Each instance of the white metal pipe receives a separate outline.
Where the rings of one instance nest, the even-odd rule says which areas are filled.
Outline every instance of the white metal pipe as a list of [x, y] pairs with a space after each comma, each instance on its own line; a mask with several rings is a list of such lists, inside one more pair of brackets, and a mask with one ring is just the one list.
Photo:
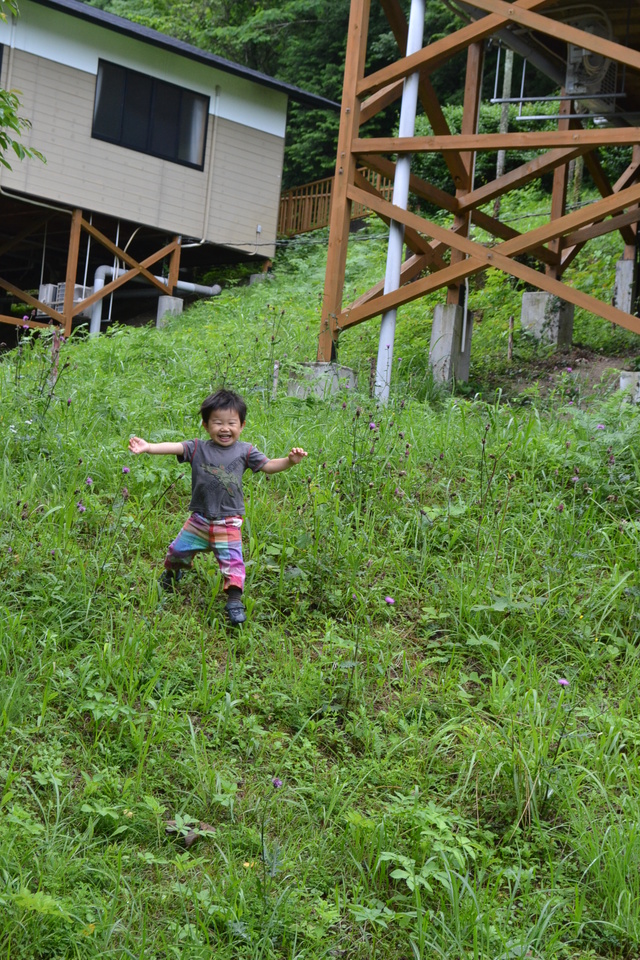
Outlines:
[[[175, 285], [176, 289], [186, 292], [212, 297], [221, 294], [221, 288], [218, 284], [211, 287], [179, 280]], [[93, 293], [103, 289], [106, 277], [121, 276], [129, 271], [122, 268], [115, 270], [113, 265], [101, 265], [96, 270], [94, 276]], [[93, 304], [89, 331], [92, 336], [100, 333], [102, 317], [102, 298]], [[157, 280], [166, 283], [165, 277], [156, 276]]]
[[[397, 309], [385, 311], [382, 317], [376, 370], [375, 397], [384, 402], [388, 401], [392, 366]], [[399, 288], [404, 240], [404, 225], [392, 220], [390, 224], [384, 291], [385, 295]], [[402, 97], [399, 124], [399, 137], [413, 137], [415, 130], [415, 121], [418, 97], [419, 73], [414, 73], [405, 78]], [[425, 18], [425, 0], [412, 0], [409, 20], [406, 56], [410, 55], [422, 49]], [[407, 207], [411, 162], [411, 154], [399, 156], [396, 165], [392, 203], [405, 211]]]

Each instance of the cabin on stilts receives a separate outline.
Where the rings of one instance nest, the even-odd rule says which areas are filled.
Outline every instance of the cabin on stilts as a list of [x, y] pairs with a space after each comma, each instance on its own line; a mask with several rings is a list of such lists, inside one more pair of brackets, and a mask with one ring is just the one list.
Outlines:
[[193, 287], [192, 277], [238, 257], [264, 263], [275, 252], [288, 99], [313, 107], [337, 109], [332, 102], [76, 0], [20, 0], [19, 16], [0, 23], [0, 88], [19, 92], [20, 113], [31, 125], [21, 138], [24, 145], [42, 153], [45, 159], [9, 160], [12, 170], [0, 165], [0, 322], [21, 325], [26, 314], [30, 326], [61, 325], [68, 336], [75, 318], [89, 319], [94, 333], [105, 323], [103, 300], [117, 291], [171, 296], [177, 290], [212, 294], [213, 287]]

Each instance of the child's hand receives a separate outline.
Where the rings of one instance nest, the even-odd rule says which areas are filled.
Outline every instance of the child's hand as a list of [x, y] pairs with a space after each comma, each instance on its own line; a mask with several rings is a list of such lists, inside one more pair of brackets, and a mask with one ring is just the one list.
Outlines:
[[141, 438], [135, 437], [131, 437], [129, 441], [129, 449], [131, 453], [138, 454], [148, 452], [150, 445], [147, 441]]
[[307, 452], [303, 448], [299, 447], [294, 447], [288, 455], [288, 460], [292, 465], [296, 465], [300, 463], [304, 457], [308, 456]]

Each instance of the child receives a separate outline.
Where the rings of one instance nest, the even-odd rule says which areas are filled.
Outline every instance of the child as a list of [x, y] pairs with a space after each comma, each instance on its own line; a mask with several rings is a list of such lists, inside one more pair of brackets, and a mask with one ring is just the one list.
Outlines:
[[285, 457], [270, 460], [249, 443], [238, 440], [245, 426], [246, 404], [242, 397], [231, 391], [222, 389], [204, 399], [200, 412], [202, 424], [209, 436], [209, 441], [166, 442], [154, 444], [133, 436], [128, 443], [131, 453], [176, 455], [179, 462], [190, 462], [192, 471], [191, 515], [176, 538], [170, 545], [164, 562], [165, 570], [160, 582], [163, 587], [172, 587], [186, 569], [191, 567], [196, 552], [213, 550], [222, 572], [227, 598], [225, 612], [231, 624], [236, 626], [247, 620], [241, 597], [246, 575], [242, 555], [241, 530], [244, 512], [242, 476], [246, 469], [272, 474], [287, 470], [308, 455], [302, 448], [296, 447]]

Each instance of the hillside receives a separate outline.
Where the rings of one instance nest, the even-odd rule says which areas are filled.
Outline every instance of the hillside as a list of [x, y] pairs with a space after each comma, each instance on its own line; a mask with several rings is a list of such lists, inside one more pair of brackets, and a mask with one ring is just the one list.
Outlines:
[[[426, 375], [424, 305], [412, 305], [398, 323], [396, 394], [388, 407], [377, 409], [366, 389], [376, 325], [364, 325], [343, 338], [340, 360], [359, 369], [363, 390], [322, 401], [289, 399], [283, 388], [287, 366], [314, 357], [324, 264], [323, 238], [289, 244], [266, 284], [226, 288], [221, 297], [193, 308], [165, 329], [116, 327], [91, 343], [78, 332], [56, 357], [51, 338], [27, 336], [0, 360], [0, 440], [3, 447], [0, 626], [0, 948], [12, 960], [94, 958], [385, 958], [632, 958], [640, 950], [640, 702], [638, 698], [638, 411], [607, 381], [590, 382], [566, 359], [547, 356], [517, 333], [513, 361], [506, 360], [506, 324], [518, 297], [515, 287], [497, 294], [492, 276], [471, 292], [477, 316], [471, 384], [461, 392], [438, 391]], [[311, 454], [301, 466], [273, 478], [246, 477], [247, 626], [234, 633], [224, 624], [215, 564], [202, 560], [175, 595], [159, 595], [156, 584], [165, 549], [187, 515], [189, 481], [174, 457], [134, 457], [126, 451], [131, 433], [156, 441], [202, 436], [197, 409], [210, 388], [224, 383], [245, 393], [249, 409], [244, 437], [275, 457], [299, 443]], [[635, 337], [590, 316], [577, 316], [574, 359], [640, 354]], [[372, 226], [361, 234], [348, 266], [348, 282], [356, 293], [385, 255]], [[616, 250], [602, 247], [600, 266], [575, 261], [595, 286], [609, 284]], [[273, 363], [281, 360], [280, 391], [272, 398]], [[552, 381], [528, 379], [534, 368]]]

